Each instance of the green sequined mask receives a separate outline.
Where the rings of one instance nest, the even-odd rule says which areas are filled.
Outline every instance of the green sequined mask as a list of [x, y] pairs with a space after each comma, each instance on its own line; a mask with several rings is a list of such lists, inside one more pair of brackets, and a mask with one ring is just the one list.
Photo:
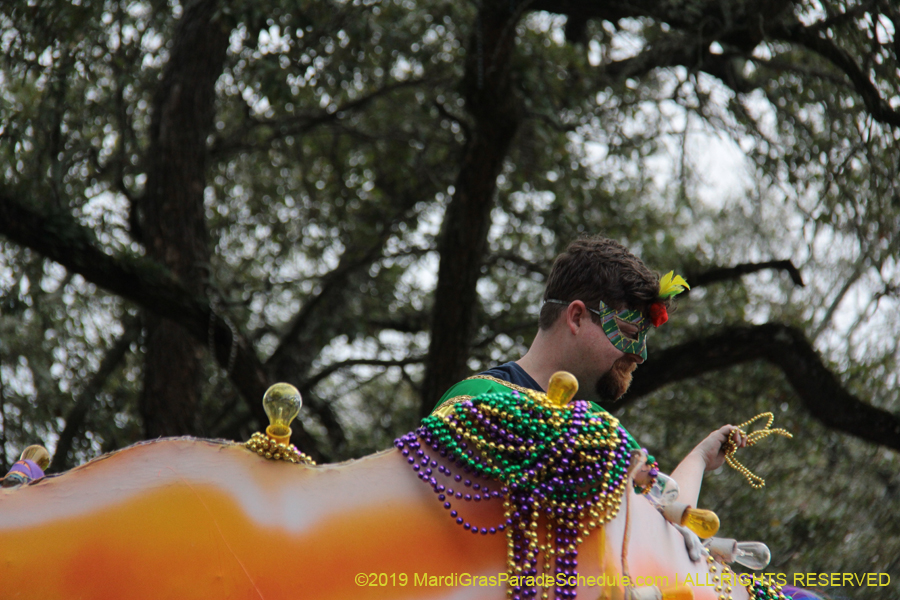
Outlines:
[[[615, 348], [627, 354], [634, 354], [646, 360], [647, 356], [646, 341], [647, 333], [651, 325], [650, 321], [639, 311], [627, 309], [617, 311], [607, 306], [604, 302], [600, 301], [598, 309], [587, 309], [601, 318], [601, 325], [608, 338]], [[637, 330], [632, 333], [625, 334], [620, 327], [620, 323], [626, 323]], [[565, 305], [570, 303], [553, 299], [549, 299], [544, 302]]]

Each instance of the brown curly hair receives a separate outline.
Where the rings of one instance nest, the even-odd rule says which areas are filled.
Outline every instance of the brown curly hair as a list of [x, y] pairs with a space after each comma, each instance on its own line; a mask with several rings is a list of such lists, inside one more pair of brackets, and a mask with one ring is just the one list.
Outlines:
[[555, 260], [546, 284], [543, 296], [544, 303], [541, 309], [539, 323], [540, 329], [549, 329], [565, 309], [564, 305], [545, 302], [549, 299], [567, 301], [581, 300], [590, 308], [597, 308], [601, 300], [609, 306], [618, 309], [628, 308], [646, 313], [650, 304], [658, 299], [659, 285], [658, 275], [649, 270], [641, 260], [632, 254], [620, 243], [602, 236], [583, 237], [573, 242]]

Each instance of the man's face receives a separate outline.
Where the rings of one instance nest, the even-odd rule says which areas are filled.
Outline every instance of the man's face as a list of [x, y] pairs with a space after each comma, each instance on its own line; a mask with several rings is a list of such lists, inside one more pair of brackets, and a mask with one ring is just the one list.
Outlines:
[[[578, 343], [575, 359], [566, 368], [575, 374], [586, 393], [594, 392], [599, 399], [616, 400], [627, 391], [637, 364], [641, 364], [646, 356], [646, 336], [651, 323], [638, 310], [615, 310], [600, 301], [599, 310], [588, 307], [581, 301], [577, 301], [586, 309], [601, 318], [595, 320], [589, 317], [585, 337]], [[570, 306], [569, 302], [549, 298], [546, 302]]]
[[615, 401], [625, 394], [632, 380], [632, 375], [637, 365], [647, 358], [646, 339], [651, 323], [638, 311], [627, 309], [616, 311], [601, 301], [598, 310], [588, 309], [601, 317], [601, 327], [612, 345], [625, 354], [614, 362], [611, 368], [597, 380], [595, 391], [598, 397], [605, 400]]

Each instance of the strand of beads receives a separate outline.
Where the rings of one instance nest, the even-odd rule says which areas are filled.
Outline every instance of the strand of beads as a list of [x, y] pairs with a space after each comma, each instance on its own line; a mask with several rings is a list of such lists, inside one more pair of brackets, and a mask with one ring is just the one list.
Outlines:
[[782, 587], [773, 581], [760, 577], [742, 573], [738, 574], [731, 570], [727, 564], [717, 562], [708, 549], [704, 548], [703, 553], [706, 557], [713, 581], [718, 600], [733, 600], [732, 594], [732, 585], [739, 583], [747, 589], [750, 600], [790, 600], [782, 591]]
[[[542, 555], [544, 573], [554, 570], [554, 581], [570, 580], [568, 576], [577, 575], [578, 546], [595, 529], [615, 517], [628, 481], [627, 470], [635, 442], [613, 416], [591, 412], [588, 402], [576, 401], [559, 408], [542, 393], [494, 392], [460, 402], [423, 420], [419, 429], [394, 441], [420, 479], [429, 483], [452, 518], [465, 529], [483, 535], [507, 532], [507, 570], [513, 583], [507, 591], [512, 600], [527, 600], [536, 596], [538, 586], [544, 599], [549, 597], [548, 589], [535, 584]], [[483, 501], [504, 497], [505, 522], [486, 527], [469, 522], [454, 506], [455, 500]], [[555, 598], [575, 598], [575, 587], [556, 586]], [[542, 512], [547, 522], [547, 536], [541, 544], [538, 528]], [[496, 482], [489, 485], [478, 480]]]
[[764, 581], [754, 578], [752, 582], [746, 586], [751, 600], [789, 600], [783, 592], [781, 586], [775, 583]]
[[[430, 484], [445, 508], [456, 522], [466, 530], [484, 535], [497, 533], [507, 527], [502, 523], [493, 527], [479, 527], [465, 520], [453, 507], [453, 499], [478, 502], [502, 497], [502, 490], [492, 489], [487, 485], [478, 482], [476, 478], [491, 479], [476, 472], [461, 461], [457, 461], [457, 466], [463, 469], [464, 474], [454, 474], [451, 469], [438, 462], [437, 456], [453, 460], [448, 451], [439, 444], [430, 432], [411, 432], [395, 440], [395, 444], [420, 479]], [[444, 475], [456, 488], [441, 484], [435, 475], [435, 469], [438, 475]], [[435, 455], [427, 454], [429, 446]], [[461, 447], [465, 452], [467, 444], [463, 443]], [[477, 481], [472, 480], [473, 475]]]
[[[782, 428], [771, 428], [775, 416], [770, 411], [759, 414], [738, 426], [732, 432], [725, 444], [725, 460], [727, 464], [742, 474], [751, 486], [755, 489], [759, 489], [765, 486], [764, 479], [756, 475], [734, 458], [737, 451], [736, 436], [739, 432], [747, 436], [747, 447], [752, 446], [772, 434], [777, 434], [792, 439], [792, 434]], [[763, 418], [767, 418], [767, 423], [762, 429], [747, 433], [743, 430], [756, 421]]]
[[[730, 572], [729, 567], [723, 563], [717, 563], [715, 559], [706, 547], [702, 551], [706, 557], [708, 563], [708, 567], [713, 576], [714, 588], [718, 595], [718, 600], [734, 600], [731, 596], [734, 572]], [[722, 573], [718, 572], [721, 567]]]
[[283, 460], [288, 462], [300, 464], [315, 465], [315, 461], [310, 457], [297, 449], [294, 445], [279, 443], [262, 433], [256, 432], [251, 437], [244, 445], [248, 449], [267, 459], [274, 460]]

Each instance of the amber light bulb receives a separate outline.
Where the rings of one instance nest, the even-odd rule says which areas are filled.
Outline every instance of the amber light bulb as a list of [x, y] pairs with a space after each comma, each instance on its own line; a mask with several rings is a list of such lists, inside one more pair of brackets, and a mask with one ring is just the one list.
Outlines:
[[553, 374], [550, 379], [547, 392], [548, 399], [555, 405], [560, 408], [565, 407], [574, 397], [578, 389], [578, 382], [574, 375], [566, 371], [558, 371]]
[[302, 405], [302, 399], [298, 390], [292, 385], [285, 383], [276, 383], [267, 390], [263, 399], [263, 407], [271, 423], [266, 429], [266, 435], [278, 443], [288, 444], [291, 436], [291, 429], [289, 425], [298, 414]]
[[689, 507], [684, 511], [680, 524], [691, 530], [701, 538], [705, 539], [713, 536], [718, 532], [720, 525], [719, 519], [715, 513], [709, 510]]
[[718, 531], [720, 524], [719, 519], [715, 513], [709, 510], [703, 509], [697, 509], [683, 503], [675, 501], [660, 507], [659, 510], [668, 521], [674, 524], [684, 526], [694, 533], [699, 537], [704, 539], [712, 537]]

